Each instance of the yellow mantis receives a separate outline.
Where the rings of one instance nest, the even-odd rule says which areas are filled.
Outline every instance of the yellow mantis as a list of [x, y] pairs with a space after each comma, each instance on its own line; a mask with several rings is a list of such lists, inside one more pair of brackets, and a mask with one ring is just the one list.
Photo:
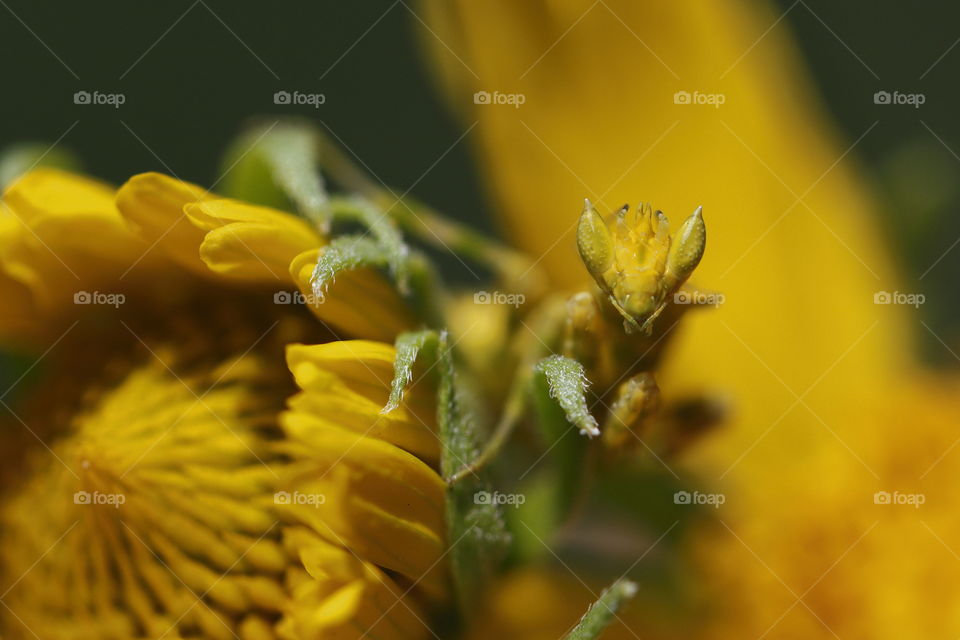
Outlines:
[[[624, 204], [607, 222], [587, 199], [577, 225], [577, 246], [584, 265], [596, 283], [598, 290], [577, 292], [562, 302], [555, 297], [544, 300], [539, 313], [533, 313], [534, 335], [520, 351], [524, 353], [504, 411], [485, 450], [475, 462], [454, 475], [453, 481], [478, 468], [494, 456], [523, 416], [532, 377], [538, 372], [548, 377], [552, 394], [584, 436], [602, 435], [603, 444], [615, 449], [630, 445], [634, 435], [659, 408], [659, 390], [652, 373], [661, 354], [668, 333], [696, 298], [679, 292], [700, 262], [706, 246], [706, 230], [700, 206], [671, 235], [667, 216], [644, 203], [633, 209]], [[603, 413], [599, 422], [591, 414], [585, 397], [588, 382]], [[551, 350], [553, 355], [541, 360]]]
[[585, 200], [577, 231], [577, 243], [580, 255], [588, 271], [616, 310], [623, 316], [627, 332], [639, 330], [649, 333], [653, 323], [667, 306], [669, 296], [673, 295], [694, 271], [703, 256], [706, 243], [706, 230], [702, 215], [702, 206], [684, 221], [675, 237], [670, 235], [668, 218], [660, 211], [654, 212], [648, 203], [631, 210], [626, 204], [616, 213], [615, 230], [611, 230], [589, 200]]

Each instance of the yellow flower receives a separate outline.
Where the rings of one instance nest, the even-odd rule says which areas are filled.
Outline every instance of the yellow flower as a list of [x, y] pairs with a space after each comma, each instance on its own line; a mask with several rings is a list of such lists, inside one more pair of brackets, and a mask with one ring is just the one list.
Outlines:
[[[722, 292], [726, 301], [716, 312], [689, 315], [658, 380], [666, 400], [697, 394], [723, 394], [732, 406], [730, 420], [683, 459], [682, 466], [728, 497], [715, 527], [704, 527], [693, 542], [700, 572], [692, 578], [710, 603], [699, 618], [703, 637], [923, 637], [960, 629], [952, 603], [960, 594], [953, 551], [960, 549], [960, 535], [948, 514], [952, 502], [924, 471], [929, 468], [952, 479], [957, 467], [948, 393], [929, 391], [907, 351], [911, 341], [903, 309], [873, 305], [876, 290], [898, 290], [897, 278], [878, 237], [874, 206], [851, 164], [858, 143], [872, 131], [870, 122], [850, 140], [840, 141], [825, 124], [779, 15], [764, 3], [555, 0], [422, 1], [430, 31], [424, 37], [449, 98], [468, 125], [475, 122], [476, 150], [509, 236], [544, 264], [556, 283], [578, 288], [590, 277], [574, 255], [578, 205], [586, 195], [604, 211], [638, 199], [652, 199], [669, 212], [701, 206], [709, 213], [710, 248], [693, 277], [698, 285]], [[928, 492], [925, 516], [873, 505], [875, 491]], [[524, 95], [518, 108], [484, 101], [482, 91]], [[685, 98], [698, 93], [716, 97], [711, 104], [695, 104]]]
[[38, 354], [43, 375], [23, 406], [9, 406], [17, 449], [4, 451], [6, 466], [15, 468], [0, 504], [0, 633], [7, 638], [272, 638], [426, 638], [425, 610], [447, 598], [442, 482], [435, 468], [439, 453], [429, 394], [415, 385], [400, 408], [385, 417], [378, 412], [387, 400], [395, 350], [384, 342], [411, 325], [411, 315], [389, 284], [372, 271], [344, 273], [321, 300], [312, 297], [308, 271], [327, 241], [302, 220], [286, 213], [217, 197], [195, 186], [158, 174], [137, 175], [118, 190], [80, 176], [44, 168], [23, 176], [4, 193], [0, 230], [0, 291], [4, 296], [2, 340]]

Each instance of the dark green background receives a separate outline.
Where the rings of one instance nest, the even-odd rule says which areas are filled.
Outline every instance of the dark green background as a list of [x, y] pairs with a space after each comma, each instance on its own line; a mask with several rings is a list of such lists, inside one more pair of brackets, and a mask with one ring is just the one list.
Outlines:
[[[117, 183], [140, 170], [163, 170], [208, 186], [219, 177], [220, 152], [248, 118], [258, 114], [297, 114], [323, 121], [384, 181], [406, 191], [463, 132], [444, 110], [420, 60], [417, 39], [423, 28], [404, 5], [386, 1], [341, 2], [289, 1], [258, 5], [229, 2], [37, 2], [5, 0], [0, 8], [0, 48], [4, 65], [0, 144], [28, 140], [53, 142], [78, 121], [61, 143], [79, 154], [89, 172]], [[960, 336], [955, 278], [960, 272], [960, 245], [920, 280], [919, 276], [960, 237], [958, 177], [960, 173], [960, 99], [955, 80], [960, 69], [960, 45], [948, 53], [923, 79], [919, 78], [960, 36], [960, 9], [956, 4], [853, 0], [843, 2], [778, 0], [777, 12], [790, 11], [782, 24], [795, 32], [830, 112], [851, 142], [877, 119], [881, 123], [856, 147], [865, 169], [887, 204], [883, 221], [913, 290], [927, 294], [926, 321], [950, 344]], [[425, 176], [411, 192], [450, 214], [489, 228], [488, 208], [463, 141]], [[873, 94], [879, 89], [925, 93], [927, 103], [919, 110], [874, 105]], [[319, 109], [274, 106], [272, 93], [281, 90], [324, 93], [328, 101]], [[119, 110], [74, 105], [74, 91], [124, 92], [128, 102]], [[951, 355], [926, 335], [928, 356], [936, 362], [956, 365]]]

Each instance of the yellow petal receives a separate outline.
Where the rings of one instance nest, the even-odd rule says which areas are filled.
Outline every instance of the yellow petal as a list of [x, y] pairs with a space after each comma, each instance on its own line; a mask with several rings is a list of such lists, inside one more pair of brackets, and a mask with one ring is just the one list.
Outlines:
[[[380, 423], [392, 424], [379, 412], [386, 400], [392, 375], [393, 345], [359, 340], [319, 345], [291, 345], [288, 349], [288, 363], [298, 385], [312, 401], [294, 401], [281, 419], [288, 438], [281, 446], [296, 462], [286, 485], [289, 491], [325, 496], [321, 503], [290, 504], [290, 515], [309, 525], [331, 542], [352, 548], [361, 556], [416, 580], [423, 576], [423, 587], [436, 596], [442, 594], [445, 586], [441, 561], [445, 528], [443, 517], [444, 484], [437, 472], [415, 456], [390, 443], [397, 438], [387, 433], [382, 439]], [[415, 447], [426, 447], [416, 439], [436, 438], [425, 424], [415, 438], [410, 425], [397, 419], [393, 424], [403, 424]], [[334, 414], [338, 406], [346, 407], [356, 421], [350, 426], [341, 425]], [[403, 406], [394, 413], [406, 415]], [[335, 409], [328, 413], [328, 403]]]
[[292, 215], [265, 207], [252, 205], [232, 200], [222, 199], [189, 204], [184, 207], [184, 211], [194, 225], [207, 232], [199, 248], [201, 260], [213, 271], [234, 278], [252, 281], [290, 281], [289, 267], [294, 258], [302, 252], [318, 247], [326, 241], [306, 222]]
[[304, 528], [292, 527], [286, 530], [284, 537], [287, 546], [298, 555], [308, 574], [298, 576], [292, 573], [288, 581], [293, 594], [292, 601], [278, 627], [281, 638], [292, 640], [315, 639], [334, 639], [353, 640], [362, 636], [387, 640], [410, 640], [427, 637], [424, 614], [414, 602], [399, 601], [404, 593], [392, 578], [370, 563], [362, 561], [348, 551], [326, 542]]
[[215, 197], [203, 188], [159, 173], [143, 173], [130, 178], [117, 192], [116, 205], [126, 220], [153, 246], [159, 247], [162, 251], [182, 265], [198, 273], [207, 274], [208, 270], [199, 257], [198, 249], [205, 235], [205, 231], [195, 226], [183, 214], [183, 208], [187, 205]]
[[[696, 284], [725, 292], [728, 303], [718, 313], [692, 317], [672, 363], [682, 371], [686, 389], [738, 385], [737, 391], [755, 397], [783, 390], [778, 380], [757, 373], [756, 361], [724, 326], [748, 340], [751, 348], [791, 386], [805, 388], [854, 343], [877, 318], [872, 293], [893, 279], [889, 260], [882, 249], [871, 202], [850, 169], [850, 155], [834, 166], [852, 141], [837, 141], [823, 125], [782, 28], [765, 31], [777, 16], [757, 3], [643, 3], [621, 0], [595, 6], [587, 0], [536, 0], [520, 5], [510, 0], [483, 2], [426, 0], [423, 5], [439, 38], [456, 52], [463, 64], [432, 36], [425, 37], [450, 87], [449, 97], [477, 124], [479, 156], [510, 238], [539, 258], [558, 282], [584, 287], [590, 278], [575, 252], [576, 217], [586, 195], [605, 213], [624, 203], [647, 199], [676, 219], [702, 204], [711, 229], [710, 245], [695, 276]], [[839, 363], [837, 373], [861, 389], [870, 388], [905, 359], [902, 314], [891, 308], [873, 334]], [[673, 94], [683, 88], [726, 95], [722, 108], [674, 104]], [[475, 91], [525, 94], [522, 106], [472, 103]], [[728, 443], [737, 456], [760, 432], [732, 430], [744, 436]], [[777, 415], [757, 416], [757, 430], [765, 429]], [[818, 336], [814, 341], [783, 340], [784, 335]], [[724, 362], [724, 367], [703, 366], [704, 361]], [[810, 189], [800, 204], [796, 196]]]
[[[289, 345], [287, 349], [287, 363], [301, 389], [308, 392], [327, 392], [335, 394], [365, 408], [374, 408], [378, 411], [386, 405], [394, 373], [395, 347], [391, 344], [367, 340], [344, 340], [318, 345]], [[418, 384], [417, 378], [406, 392], [400, 407], [389, 414], [397, 418], [416, 422], [433, 432], [435, 431], [435, 401], [430, 384]]]
[[416, 325], [406, 304], [394, 288], [375, 270], [361, 269], [339, 273], [321, 299], [314, 295], [311, 280], [313, 272], [322, 250], [318, 248], [304, 252], [294, 258], [290, 265], [290, 273], [312, 312], [324, 323], [328, 323], [333, 330], [351, 335], [392, 342], [398, 333], [412, 328]]
[[[114, 205], [114, 190], [109, 186], [91, 179], [55, 169], [43, 168], [26, 173], [7, 188], [0, 209], [0, 289], [9, 295], [4, 297], [8, 317], [4, 323], [23, 327], [23, 333], [37, 335], [45, 331], [62, 332], [71, 317], [84, 308], [74, 306], [74, 295], [81, 292], [117, 293], [135, 285], [135, 279], [122, 280], [131, 265], [143, 258], [146, 244], [127, 228]], [[155, 269], [156, 263], [151, 260], [144, 260], [144, 269]]]
[[[702, 530], [699, 582], [713, 582], [714, 606], [727, 612], [727, 625], [711, 637], [755, 637], [772, 631], [771, 624], [795, 602], [779, 584], [812, 585], [877, 518], [851, 509], [852, 502], [870, 499], [871, 472], [907, 438], [903, 425], [865, 418], [865, 410], [892, 393], [910, 362], [904, 310], [873, 305], [874, 291], [898, 289], [897, 279], [880, 239], [875, 207], [851, 165], [859, 135], [871, 136], [869, 123], [842, 141], [826, 126], [783, 23], [767, 3], [741, 1], [688, 3], [572, 0], [423, 1], [433, 34], [425, 37], [454, 102], [468, 124], [477, 121], [478, 154], [510, 237], [542, 260], [554, 280], [568, 286], [585, 286], [588, 274], [573, 252], [576, 218], [582, 197], [592, 197], [603, 212], [639, 199], [652, 201], [672, 217], [702, 205], [711, 230], [709, 243], [693, 284], [724, 292], [727, 301], [718, 311], [688, 315], [659, 381], [668, 396], [715, 392], [730, 399], [733, 417], [684, 462], [708, 479], [721, 477], [730, 508], [720, 515], [738, 537]], [[939, 608], [907, 610], [900, 605], [929, 590], [927, 576], [898, 566], [894, 580], [881, 569], [907, 560], [894, 538], [884, 538], [887, 548], [841, 564], [852, 572], [844, 590], [829, 590], [830, 575], [812, 609], [843, 637], [910, 637], [920, 619], [942, 620]], [[791, 637], [834, 637], [810, 612], [797, 607], [776, 630]], [[524, 105], [473, 104], [474, 91], [522, 92]], [[722, 107], [676, 103], [677, 91], [724, 95]], [[955, 601], [957, 581], [941, 574], [937, 584]]]

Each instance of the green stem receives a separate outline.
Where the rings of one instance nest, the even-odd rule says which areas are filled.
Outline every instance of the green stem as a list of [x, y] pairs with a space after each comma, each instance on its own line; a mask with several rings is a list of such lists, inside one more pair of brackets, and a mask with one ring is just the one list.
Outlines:
[[511, 437], [524, 414], [528, 395], [534, 375], [534, 365], [551, 351], [549, 345], [557, 342], [563, 325], [566, 306], [564, 300], [560, 297], [546, 298], [529, 317], [529, 330], [525, 335], [526, 339], [520, 350], [521, 355], [505, 404], [505, 408], [491, 435], [476, 458], [447, 478], [448, 483], [452, 485], [473, 474], [477, 473], [494, 459]]
[[425, 204], [408, 197], [397, 198], [392, 192], [370, 179], [366, 173], [337, 146], [324, 136], [319, 136], [321, 162], [329, 175], [346, 190], [360, 194], [383, 209], [402, 229], [433, 247], [458, 254], [485, 265], [498, 274], [502, 281], [518, 287], [525, 281], [532, 284], [528, 289], [539, 287], [544, 281], [544, 276], [536, 264], [524, 255], [466, 226], [446, 218]]

